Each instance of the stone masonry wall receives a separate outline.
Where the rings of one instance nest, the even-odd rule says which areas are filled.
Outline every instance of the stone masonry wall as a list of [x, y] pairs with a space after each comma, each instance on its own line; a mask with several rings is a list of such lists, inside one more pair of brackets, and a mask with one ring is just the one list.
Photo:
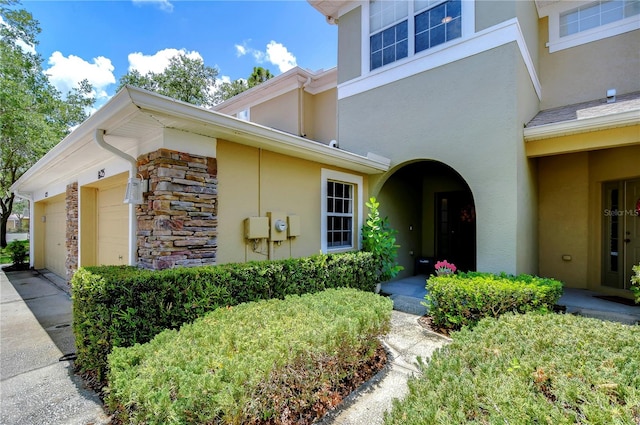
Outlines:
[[184, 266], [212, 265], [216, 263], [217, 241], [217, 163], [215, 158], [194, 155], [163, 149], [138, 157], [138, 172], [145, 178], [150, 179], [149, 192], [146, 197], [146, 203], [137, 207], [137, 227], [138, 265], [149, 269], [163, 269]]
[[66, 186], [66, 258], [65, 262], [66, 276], [67, 281], [69, 282], [78, 267], [78, 211], [79, 207], [78, 196], [78, 183], [75, 182]]

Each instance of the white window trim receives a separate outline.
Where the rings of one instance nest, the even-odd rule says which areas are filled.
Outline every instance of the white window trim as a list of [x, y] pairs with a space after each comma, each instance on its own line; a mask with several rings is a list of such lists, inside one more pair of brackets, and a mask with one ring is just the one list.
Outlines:
[[364, 72], [361, 76], [345, 82], [338, 85], [338, 101], [420, 73], [446, 65], [515, 41], [517, 44], [538, 98], [542, 99], [541, 86], [534, 63], [530, 54], [517, 18], [513, 18], [474, 34], [468, 37], [462, 37], [434, 48], [425, 50], [419, 54], [379, 68], [371, 72]]
[[[320, 228], [321, 234], [321, 253], [330, 253], [343, 252], [357, 250], [361, 249], [361, 228], [363, 216], [363, 177], [360, 176], [323, 168], [321, 171], [321, 224]], [[328, 248], [327, 237], [327, 183], [329, 180], [353, 184], [355, 188], [354, 202], [356, 203], [354, 210], [354, 226], [352, 247]]]
[[374, 75], [390, 67], [409, 63], [419, 58], [430, 55], [464, 39], [475, 33], [475, 1], [467, 0], [461, 0], [462, 31], [462, 35], [457, 39], [414, 54], [415, 46], [415, 13], [411, 7], [408, 16], [408, 56], [390, 64], [379, 67], [374, 70], [370, 69], [370, 20], [369, 16], [370, 10], [370, 5], [369, 1], [365, 1], [362, 7], [361, 22], [361, 28], [362, 32], [361, 37], [362, 42], [361, 59], [361, 76]]
[[565, 12], [572, 10], [578, 7], [592, 3], [595, 0], [586, 0], [578, 2], [573, 1], [569, 2], [559, 2], [551, 6], [540, 15], [542, 16], [548, 15], [549, 35], [549, 42], [546, 44], [549, 49], [549, 53], [552, 53], [595, 41], [615, 36], [628, 32], [640, 29], [640, 16], [636, 15], [604, 25], [563, 37], [560, 37], [560, 15]]

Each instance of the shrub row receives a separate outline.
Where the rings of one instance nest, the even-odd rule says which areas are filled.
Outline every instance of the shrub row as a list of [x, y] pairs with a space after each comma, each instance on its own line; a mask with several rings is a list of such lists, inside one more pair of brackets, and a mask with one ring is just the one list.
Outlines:
[[496, 319], [484, 319], [472, 330], [468, 328], [454, 334], [453, 342], [433, 355], [429, 363], [421, 366], [423, 375], [410, 381], [408, 398], [394, 404], [391, 414], [385, 418], [385, 425], [398, 424], [590, 424], [595, 425], [640, 424], [640, 326], [630, 326], [570, 315], [528, 313], [523, 315], [508, 314]]
[[378, 337], [389, 331], [392, 301], [372, 293], [343, 288], [327, 290], [319, 293], [288, 297], [284, 300], [270, 300], [242, 304], [232, 308], [221, 308], [175, 330], [165, 330], [148, 343], [127, 348], [116, 347], [109, 356], [109, 386], [106, 404], [122, 423], [169, 424], [309, 423], [320, 417], [342, 383], [358, 371], [358, 364], [371, 360], [380, 345]]
[[496, 317], [509, 311], [521, 313], [538, 310], [542, 311], [551, 310], [562, 294], [562, 283], [556, 280], [525, 275], [514, 276], [503, 274], [499, 275], [475, 272], [452, 275], [430, 277], [427, 282], [427, 288], [426, 305], [435, 325], [447, 329], [459, 329], [464, 326], [473, 326], [481, 319], [485, 317]]
[[350, 287], [372, 292], [376, 283], [375, 262], [370, 253], [359, 252], [336, 255], [321, 255], [305, 258], [204, 267], [171, 269], [160, 271], [149, 271], [126, 266], [108, 266], [80, 268], [72, 278], [73, 310], [73, 326], [77, 350], [76, 368], [97, 388], [104, 384], [107, 368], [107, 356], [115, 345], [124, 347], [146, 342], [165, 329], [174, 329], [216, 308], [262, 299], [283, 298], [287, 295], [310, 293], [337, 287]]

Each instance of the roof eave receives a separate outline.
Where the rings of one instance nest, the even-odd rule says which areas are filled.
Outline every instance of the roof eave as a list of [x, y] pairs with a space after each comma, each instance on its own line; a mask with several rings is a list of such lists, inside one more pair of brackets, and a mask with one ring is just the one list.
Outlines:
[[594, 131], [634, 125], [640, 123], [640, 110], [634, 110], [613, 114], [562, 122], [547, 124], [524, 129], [524, 139], [526, 142], [564, 136]]
[[251, 146], [257, 147], [292, 156], [367, 174], [375, 174], [386, 172], [389, 168], [390, 160], [376, 155], [363, 156], [326, 145], [326, 144], [307, 139], [265, 126], [236, 118], [222, 113], [202, 108], [149, 92], [130, 87], [129, 92], [133, 103], [142, 111], [153, 113], [158, 112], [189, 120], [195, 120], [214, 127], [216, 131], [216, 137], [220, 137], [220, 132], [224, 133], [230, 141]]
[[119, 92], [97, 111], [88, 118], [60, 142], [51, 149], [32, 166], [15, 182], [11, 185], [10, 190], [14, 192], [18, 192], [23, 183], [40, 173], [59, 157], [64, 155], [65, 151], [73, 149], [75, 144], [87, 139], [94, 132], [96, 128], [104, 127], [107, 122], [110, 126], [127, 120], [137, 112], [138, 108], [133, 104], [129, 95], [129, 90], [124, 89]]
[[367, 174], [376, 174], [388, 171], [390, 160], [376, 156], [366, 157], [328, 146], [324, 144], [235, 118], [134, 87], [127, 86], [40, 159], [11, 186], [11, 191], [26, 193], [23, 189], [28, 181], [38, 176], [54, 165], [59, 158], [64, 158], [67, 152], [72, 152], [91, 139], [94, 131], [99, 128], [108, 131], [118, 127], [139, 113], [166, 115], [181, 119], [203, 123], [210, 128], [214, 138], [223, 134], [229, 141], [266, 149], [292, 156]]

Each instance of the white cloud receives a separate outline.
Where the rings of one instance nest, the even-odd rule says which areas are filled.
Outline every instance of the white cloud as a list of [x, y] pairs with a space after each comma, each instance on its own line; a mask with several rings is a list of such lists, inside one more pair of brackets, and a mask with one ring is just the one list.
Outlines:
[[236, 50], [236, 54], [238, 57], [243, 56], [247, 53], [247, 49], [246, 46], [236, 44], [235, 46]]
[[253, 56], [256, 62], [260, 64], [268, 62], [279, 67], [281, 74], [298, 65], [295, 57], [284, 45], [273, 40], [271, 40], [266, 47], [266, 51], [257, 50], [247, 46], [248, 42], [243, 42], [243, 44], [235, 44], [236, 54], [239, 57], [249, 54]]
[[80, 81], [86, 78], [94, 88], [93, 96], [98, 100], [105, 99], [109, 97], [106, 91], [107, 86], [116, 82], [115, 77], [113, 73], [114, 69], [110, 59], [101, 56], [93, 58], [92, 62], [86, 61], [78, 56], [70, 55], [67, 57], [63, 56], [61, 52], [55, 51], [48, 60], [50, 67], [44, 71], [52, 84], [64, 95], [74, 88], [78, 87]]
[[128, 55], [129, 67], [129, 71], [136, 70], [143, 75], [149, 72], [159, 73], [164, 71], [167, 67], [171, 58], [182, 54], [191, 59], [198, 59], [203, 60], [202, 56], [198, 52], [194, 51], [188, 52], [184, 49], [177, 50], [179, 49], [168, 48], [157, 52], [152, 55], [145, 55], [139, 51]]
[[268, 43], [266, 50], [266, 60], [273, 64], [278, 66], [281, 73], [283, 73], [296, 66], [297, 64], [295, 56], [290, 52], [287, 49], [283, 44], [275, 42], [273, 40]]
[[162, 11], [169, 12], [169, 13], [173, 11], [174, 6], [173, 5], [170, 1], [166, 0], [132, 0], [132, 2], [136, 5], [141, 6], [147, 4], [157, 5]]

